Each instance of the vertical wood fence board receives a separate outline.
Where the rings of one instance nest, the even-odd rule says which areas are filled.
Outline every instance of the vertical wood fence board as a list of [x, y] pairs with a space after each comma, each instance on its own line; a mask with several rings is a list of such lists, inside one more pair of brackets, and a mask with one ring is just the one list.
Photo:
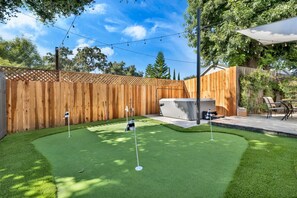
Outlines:
[[[238, 90], [237, 84], [238, 78], [237, 71], [236, 67], [232, 67], [227, 69], [207, 75], [200, 77], [201, 85], [200, 90], [201, 98], [212, 98], [216, 100], [216, 109], [218, 113], [230, 116], [231, 115], [236, 115], [237, 103], [237, 88]], [[196, 78], [191, 79], [184, 81], [185, 90], [191, 98], [196, 98], [197, 93], [196, 88]]]
[[12, 123], [11, 108], [11, 80], [6, 80], [6, 100], [7, 110], [6, 108], [7, 112], [7, 130], [8, 132], [12, 132], [13, 131], [12, 128]]
[[22, 130], [26, 130], [26, 131], [30, 129], [30, 122], [29, 124], [30, 120], [30, 83], [29, 81], [25, 81], [24, 88], [24, 117], [23, 121], [24, 129]]
[[[25, 130], [60, 126], [65, 124], [64, 113], [69, 110], [71, 124], [125, 117], [125, 106], [133, 107], [136, 115], [144, 115], [154, 113], [159, 113], [159, 100], [162, 98], [171, 98], [190, 97], [195, 98], [197, 93], [196, 88], [196, 78], [183, 81], [167, 81], [172, 84], [167, 84], [160, 80], [154, 79], [149, 79], [145, 82], [153, 83], [148, 85], [142, 84], [125, 83], [133, 81], [128, 81], [121, 77], [121, 82], [127, 84], [108, 84], [108, 80], [104, 83], [62, 82], [28, 81], [17, 81], [7, 80], [7, 94], [6, 98], [7, 104], [7, 127], [9, 133]], [[230, 68], [223, 71], [201, 77], [201, 98], [215, 98], [217, 109], [220, 113], [227, 115], [236, 114], [237, 86], [238, 75], [235, 68]]]

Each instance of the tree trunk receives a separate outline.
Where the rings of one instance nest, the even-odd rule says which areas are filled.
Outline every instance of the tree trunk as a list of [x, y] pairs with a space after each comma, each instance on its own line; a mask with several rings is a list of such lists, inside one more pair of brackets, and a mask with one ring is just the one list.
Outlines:
[[258, 66], [257, 61], [255, 57], [251, 57], [250, 59], [246, 61], [246, 63], [242, 66], [253, 68], [257, 68]]

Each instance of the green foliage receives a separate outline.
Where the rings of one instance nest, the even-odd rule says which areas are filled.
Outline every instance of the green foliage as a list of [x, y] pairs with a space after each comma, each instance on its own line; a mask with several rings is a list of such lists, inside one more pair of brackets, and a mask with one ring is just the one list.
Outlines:
[[143, 76], [143, 72], [137, 72], [136, 69], [135, 65], [133, 65], [126, 67], [125, 65], [126, 63], [122, 61], [120, 62], [118, 62], [114, 61], [113, 63], [111, 62], [110, 61], [104, 70], [105, 75], [106, 74], [123, 75], [132, 76], [141, 77]]
[[253, 113], [258, 113], [262, 111], [266, 108], [266, 106], [263, 102], [263, 96], [269, 96], [273, 97], [274, 95], [274, 90], [277, 90], [278, 88], [277, 84], [275, 80], [271, 75], [269, 72], [261, 70], [262, 69], [258, 69], [248, 75], [240, 77], [240, 91], [241, 89], [240, 98], [240, 106], [247, 108], [248, 112]]
[[[70, 58], [73, 56], [73, 51], [71, 50], [67, 47], [62, 47], [60, 48], [59, 49], [59, 69], [62, 70], [67, 71], [88, 72], [98, 69], [102, 71], [105, 69], [107, 62], [106, 64], [107, 59], [106, 55], [104, 55], [98, 47], [85, 47], [81, 49], [78, 49], [77, 53], [74, 58]], [[44, 57], [44, 62], [48, 65], [54, 69], [55, 67], [55, 54], [50, 53], [46, 53], [48, 54]]]
[[236, 32], [238, 30], [265, 24], [276, 21], [296, 16], [297, 14], [297, 7], [296, 0], [252, 0], [248, 1], [206, 0], [188, 0], [189, 5], [185, 15], [186, 21], [185, 25], [190, 46], [195, 47], [197, 42], [196, 36], [197, 16], [197, 8], [201, 7], [201, 54], [207, 65], [212, 63], [216, 64], [220, 61], [226, 62], [230, 65], [236, 65], [252, 67], [262, 66], [263, 67], [273, 67], [276, 61], [283, 61], [287, 67], [297, 67], [297, 56], [296, 43], [281, 44], [273, 46], [264, 46], [258, 43], [258, 42]]
[[148, 64], [146, 69], [145, 76], [150, 78], [154, 78], [169, 79], [171, 78], [170, 73], [170, 69], [165, 62], [165, 60], [163, 52], [159, 52], [156, 58], [154, 65], [150, 64]]
[[175, 70], [174, 68], [173, 75], [173, 80], [176, 80], [176, 77]]
[[165, 62], [164, 55], [162, 52], [159, 52], [156, 58], [156, 60], [154, 66], [154, 72], [155, 76], [153, 77], [158, 78], [167, 79], [168, 77], [168, 70], [169, 68]]
[[184, 77], [184, 80], [193, 79], [191, 78], [196, 78], [198, 76], [194, 75], [192, 75]]
[[[59, 49], [59, 68], [60, 70], [69, 71], [75, 71], [74, 66], [73, 60], [69, 58], [71, 57], [69, 56], [73, 56], [73, 51], [71, 50], [67, 47], [62, 47], [60, 48]], [[53, 69], [55, 69], [55, 61], [56, 59], [55, 54], [49, 53], [47, 53], [47, 55], [43, 57], [44, 61], [44, 63]]]
[[153, 78], [154, 77], [154, 73], [153, 66], [152, 64], [148, 64], [146, 68], [145, 75], [145, 77], [149, 78]]
[[289, 76], [291, 77], [284, 78], [279, 84], [280, 89], [284, 95], [285, 98], [290, 99], [296, 99], [297, 97], [297, 77], [295, 76]]
[[21, 67], [25, 67], [23, 65], [13, 62], [8, 61], [10, 60], [4, 59], [0, 57], [0, 66], [8, 66]]
[[137, 71], [136, 67], [134, 66], [136, 65], [131, 65], [125, 68], [125, 75], [130, 76], [143, 77], [143, 72], [141, 71]]
[[2, 58], [2, 60], [6, 60], [5, 62], [10, 64], [10, 65], [14, 64], [17, 66], [36, 67], [42, 65], [42, 60], [38, 52], [37, 53], [37, 48], [30, 40], [23, 38], [18, 38], [18, 37], [10, 41], [5, 41], [2, 39], [0, 39], [0, 58]]
[[74, 69], [77, 71], [84, 72], [88, 72], [93, 71], [96, 69], [98, 69], [102, 71], [106, 63], [107, 56], [101, 52], [100, 48], [96, 47], [85, 47], [81, 49], [78, 49], [73, 61], [75, 66]]
[[39, 19], [43, 22], [47, 23], [55, 21], [57, 17], [63, 16], [67, 17], [73, 14], [78, 15], [85, 11], [87, 6], [92, 6], [90, 5], [96, 1], [92, 0], [77, 0], [73, 1], [69, 0], [60, 1], [52, 0], [42, 0], [38, 1], [30, 0], [2, 0], [0, 3], [0, 22], [5, 22], [22, 10], [20, 9], [25, 9], [30, 11], [37, 15]]
[[[66, 47], [61, 47], [59, 50], [59, 69], [66, 71], [86, 72], [90, 72], [96, 69], [101, 72], [107, 74], [124, 75], [142, 77], [144, 72], [136, 71], [135, 64], [127, 67], [125, 65], [126, 63], [122, 61], [120, 62], [111, 62], [107, 63], [107, 56], [101, 52], [100, 48], [96, 47], [85, 47], [78, 50], [77, 54], [73, 58], [73, 51]], [[55, 68], [55, 55], [49, 52], [44, 58], [44, 62], [52, 68]]]

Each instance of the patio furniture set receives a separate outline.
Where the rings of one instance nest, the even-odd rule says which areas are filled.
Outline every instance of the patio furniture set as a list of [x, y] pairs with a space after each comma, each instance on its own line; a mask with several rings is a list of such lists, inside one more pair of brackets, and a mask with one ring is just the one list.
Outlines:
[[281, 111], [285, 113], [281, 120], [286, 120], [291, 116], [293, 116], [293, 113], [297, 111], [297, 106], [293, 106], [295, 105], [293, 104], [297, 102], [297, 99], [283, 99], [279, 101], [275, 101], [271, 98], [273, 97], [263, 97], [264, 100], [266, 104], [268, 109], [267, 114], [267, 118], [271, 118], [272, 116], [272, 112], [276, 112]]

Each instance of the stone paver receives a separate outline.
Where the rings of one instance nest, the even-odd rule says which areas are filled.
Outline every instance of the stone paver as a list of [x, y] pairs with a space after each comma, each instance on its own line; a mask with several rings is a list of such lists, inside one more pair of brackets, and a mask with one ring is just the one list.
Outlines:
[[[249, 130], [258, 132], [269, 133], [288, 136], [292, 136], [297, 137], [297, 116], [295, 113], [294, 117], [291, 117], [287, 120], [281, 120], [282, 115], [273, 116], [272, 118], [267, 119], [265, 115], [253, 115], [245, 117], [233, 116], [212, 120], [213, 125]], [[172, 118], [165, 117], [158, 115], [147, 115], [147, 117], [167, 123], [173, 124], [182, 127], [187, 128], [197, 126], [196, 121], [190, 121]], [[201, 125], [210, 122], [205, 120], [201, 120]]]
[[273, 133], [281, 135], [292, 136], [296, 136], [297, 138], [297, 120], [295, 117], [291, 118], [291, 117], [287, 120], [281, 120], [281, 116], [279, 116], [267, 119], [265, 116], [261, 116], [257, 115], [258, 116], [249, 116], [245, 117], [235, 116], [227, 117], [215, 120], [213, 122], [214, 125], [231, 127], [261, 132], [268, 133]]
[[[160, 121], [167, 123], [172, 124], [185, 128], [189, 128], [195, 126], [197, 126], [196, 121], [191, 121], [179, 119], [167, 117], [162, 116], [155, 114], [149, 114], [151, 115], [146, 115], [146, 117]], [[200, 122], [201, 124], [205, 124], [209, 122], [206, 120], [201, 120]]]

